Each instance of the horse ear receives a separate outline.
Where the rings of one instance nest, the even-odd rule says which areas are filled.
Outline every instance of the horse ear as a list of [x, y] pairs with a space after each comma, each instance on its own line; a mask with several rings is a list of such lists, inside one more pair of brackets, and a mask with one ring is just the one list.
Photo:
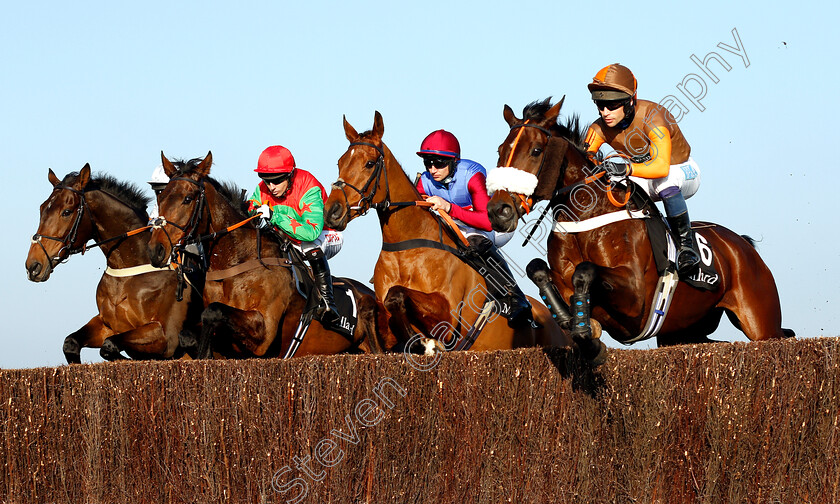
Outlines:
[[505, 103], [503, 112], [503, 116], [505, 120], [509, 126], [513, 127], [517, 121], [517, 119], [512, 109]]
[[551, 123], [556, 122], [565, 99], [565, 94], [558, 103], [553, 106], [546, 112], [545, 117], [546, 122]]
[[77, 182], [79, 186], [78, 189], [83, 190], [87, 185], [90, 179], [90, 175], [91, 169], [89, 163], [86, 163], [84, 167], [81, 170]]
[[384, 133], [384, 124], [382, 116], [378, 111], [375, 111], [374, 123], [372, 131], [377, 138], [381, 139]]
[[60, 180], [55, 174], [52, 169], [48, 169], [48, 179], [53, 186], [53, 187], [57, 187], [61, 182]]
[[346, 116], [343, 115], [343, 126], [345, 131], [345, 135], [348, 140], [352, 143], [358, 139], [358, 134], [351, 124], [346, 120]]
[[174, 176], [176, 172], [175, 166], [166, 158], [163, 151], [161, 151], [161, 159], [165, 174], [170, 178]]
[[204, 159], [198, 166], [195, 171], [195, 172], [203, 177], [205, 177], [209, 175], [212, 162], [212, 152], [209, 150], [207, 155]]

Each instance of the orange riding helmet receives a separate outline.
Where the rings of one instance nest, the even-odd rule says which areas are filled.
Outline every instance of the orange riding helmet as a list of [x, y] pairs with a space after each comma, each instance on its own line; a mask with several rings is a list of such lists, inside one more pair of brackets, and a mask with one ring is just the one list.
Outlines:
[[635, 97], [637, 89], [637, 82], [632, 72], [626, 67], [617, 63], [614, 63], [603, 68], [597, 73], [588, 87], [593, 100], [622, 100]]

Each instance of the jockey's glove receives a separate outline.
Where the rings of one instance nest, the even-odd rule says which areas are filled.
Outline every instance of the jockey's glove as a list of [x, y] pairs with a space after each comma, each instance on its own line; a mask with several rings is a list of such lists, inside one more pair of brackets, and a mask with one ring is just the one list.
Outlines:
[[264, 204], [259, 207], [256, 210], [259, 215], [260, 213], [260, 218], [266, 220], [270, 220], [272, 211], [271, 210], [271, 209], [268, 205]]

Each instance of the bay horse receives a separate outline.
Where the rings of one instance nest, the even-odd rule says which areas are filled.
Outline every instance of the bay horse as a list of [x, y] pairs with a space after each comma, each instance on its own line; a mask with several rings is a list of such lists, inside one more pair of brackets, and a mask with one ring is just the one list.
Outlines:
[[294, 275], [281, 244], [262, 233], [251, 220], [235, 230], [230, 229], [246, 220], [244, 192], [229, 184], [222, 184], [209, 176], [212, 163], [212, 152], [203, 159], [172, 162], [161, 152], [164, 171], [171, 180], [158, 196], [160, 220], [151, 234], [147, 251], [154, 265], [163, 266], [177, 249], [187, 243], [201, 241], [206, 254], [208, 268], [203, 296], [204, 310], [201, 317], [202, 327], [198, 353], [200, 358], [210, 357], [213, 350], [227, 357], [268, 357], [289, 355], [293, 355], [332, 354], [354, 351], [372, 352], [378, 348], [376, 328], [378, 308], [372, 291], [355, 280], [338, 279], [351, 287], [358, 310], [358, 322], [353, 329], [351, 338], [323, 326], [316, 320], [312, 320], [301, 343], [294, 343], [308, 301], [296, 288]]
[[178, 280], [175, 270], [151, 268], [146, 250], [149, 232], [131, 233], [145, 227], [149, 221], [145, 210], [149, 200], [134, 184], [119, 181], [108, 175], [91, 176], [91, 167], [87, 164], [78, 172], [72, 172], [60, 180], [50, 168], [48, 178], [53, 187], [51, 194], [41, 205], [39, 227], [33, 238], [26, 261], [26, 268], [29, 281], [46, 282], [57, 266], [75, 253], [84, 253], [88, 240], [95, 240], [106, 258], [107, 267], [97, 287], [96, 302], [99, 313], [80, 329], [65, 338], [63, 352], [68, 363], [80, 363], [80, 352], [83, 347], [100, 348], [100, 355], [107, 360], [122, 359], [122, 350], [133, 358], [164, 359], [183, 355], [183, 347], [179, 345], [179, 336], [184, 329], [191, 331], [200, 311], [196, 313], [195, 293], [185, 289], [182, 302], [177, 302], [175, 296]]
[[[551, 280], [559, 290], [556, 316], [571, 323], [575, 340], [589, 345], [592, 359], [603, 359], [603, 344], [596, 340], [599, 324], [617, 341], [628, 344], [639, 339], [649, 317], [655, 316], [650, 307], [660, 279], [643, 218], [619, 220], [601, 225], [589, 219], [596, 217], [602, 222], [615, 216], [645, 210], [628, 197], [635, 186], [603, 183], [603, 168], [594, 164], [587, 155], [583, 140], [585, 132], [575, 115], [564, 125], [557, 124], [563, 100], [553, 105], [548, 99], [525, 106], [520, 120], [506, 104], [503, 115], [511, 130], [499, 147], [499, 167], [508, 167], [510, 178], [488, 181], [488, 187], [497, 188], [487, 208], [494, 230], [513, 231], [532, 203], [546, 199], [556, 221], [586, 223], [593, 229], [554, 226], [548, 237], [547, 256]], [[720, 277], [718, 289], [711, 291], [697, 289], [679, 280], [656, 339], [659, 345], [708, 342], [707, 336], [716, 329], [723, 313], [751, 340], [791, 337], [794, 331], [781, 328], [781, 308], [776, 286], [772, 274], [755, 249], [752, 240], [717, 224], [693, 221], [692, 226], [703, 237], [701, 255], [713, 260]], [[537, 280], [543, 267], [535, 262], [528, 271]], [[565, 299], [576, 305], [570, 314]], [[591, 328], [590, 319], [597, 321]]]
[[333, 229], [344, 230], [351, 220], [365, 214], [371, 208], [375, 208], [380, 222], [383, 244], [375, 268], [373, 283], [377, 298], [382, 301], [389, 315], [388, 323], [393, 337], [384, 344], [388, 350], [410, 350], [414, 343], [422, 343], [429, 352], [433, 347], [480, 350], [503, 349], [532, 346], [568, 346], [570, 342], [543, 305], [530, 298], [537, 329], [531, 326], [512, 328], [503, 316], [485, 317], [488, 321], [478, 335], [473, 330], [489, 295], [484, 278], [459, 258], [455, 237], [443, 229], [439, 220], [427, 209], [420, 205], [423, 199], [383, 140], [384, 124], [380, 112], [375, 112], [373, 129], [359, 134], [344, 117], [343, 123], [346, 137], [351, 145], [338, 161], [339, 179], [333, 186], [325, 206], [325, 223]]

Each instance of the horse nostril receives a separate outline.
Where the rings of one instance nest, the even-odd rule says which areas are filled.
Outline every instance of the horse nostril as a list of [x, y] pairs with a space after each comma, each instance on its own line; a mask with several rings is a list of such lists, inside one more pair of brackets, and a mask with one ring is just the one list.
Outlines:
[[30, 277], [31, 277], [38, 274], [42, 269], [42, 265], [38, 262], [34, 262], [27, 267], [27, 271], [29, 272]]

